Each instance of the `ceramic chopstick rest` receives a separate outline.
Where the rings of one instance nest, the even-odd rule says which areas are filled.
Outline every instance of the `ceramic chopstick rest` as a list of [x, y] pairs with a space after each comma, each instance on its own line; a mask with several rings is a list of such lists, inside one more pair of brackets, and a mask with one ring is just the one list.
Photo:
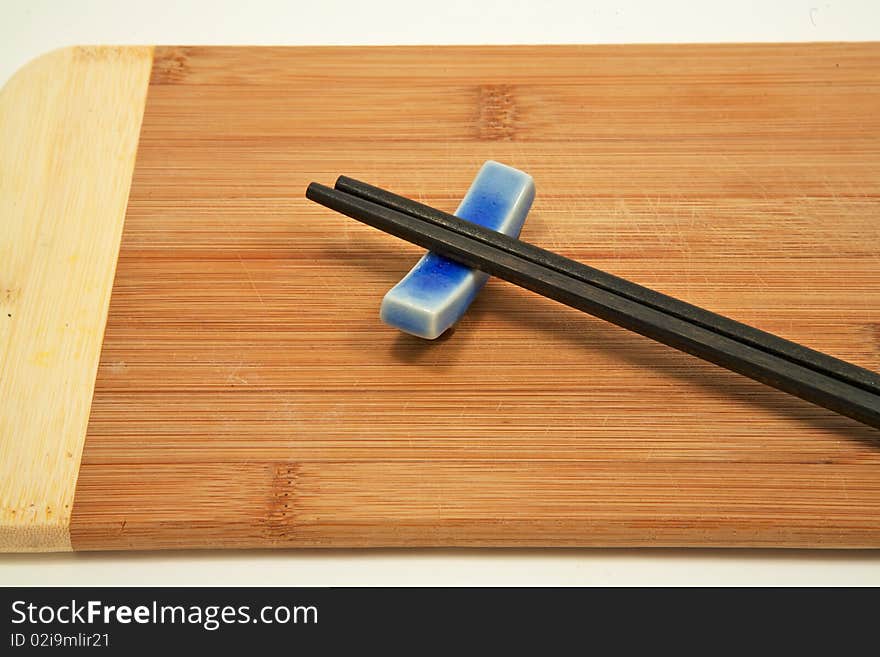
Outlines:
[[[428, 251], [401, 281], [386, 294], [381, 304], [380, 315], [382, 321], [407, 333], [427, 339], [435, 339], [461, 318], [487, 280], [489, 275]], [[518, 237], [534, 198], [535, 188], [532, 177], [521, 171], [494, 161], [487, 161], [481, 168], [467, 193], [454, 214], [458, 217], [513, 237]]]

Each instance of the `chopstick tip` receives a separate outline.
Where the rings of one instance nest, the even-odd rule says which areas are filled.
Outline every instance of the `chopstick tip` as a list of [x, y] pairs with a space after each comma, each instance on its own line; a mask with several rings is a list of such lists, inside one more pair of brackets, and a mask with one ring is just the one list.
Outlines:
[[315, 201], [317, 197], [321, 196], [321, 193], [329, 189], [329, 188], [319, 183], [312, 181], [307, 187], [305, 195], [307, 199]]

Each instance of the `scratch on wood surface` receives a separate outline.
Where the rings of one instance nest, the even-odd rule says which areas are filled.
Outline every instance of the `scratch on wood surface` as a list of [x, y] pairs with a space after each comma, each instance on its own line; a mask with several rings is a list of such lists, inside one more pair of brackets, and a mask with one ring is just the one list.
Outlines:
[[238, 383], [245, 385], [250, 385], [249, 381], [243, 377], [238, 375], [238, 373], [241, 369], [242, 365], [244, 364], [244, 360], [239, 360], [229, 373], [226, 378], [225, 382], [229, 384], [233, 384]]
[[240, 264], [249, 282], [261, 305], [265, 306], [264, 301], [252, 277], [251, 273], [246, 266], [243, 259], [240, 254], [241, 253], [236, 252], [237, 257]]

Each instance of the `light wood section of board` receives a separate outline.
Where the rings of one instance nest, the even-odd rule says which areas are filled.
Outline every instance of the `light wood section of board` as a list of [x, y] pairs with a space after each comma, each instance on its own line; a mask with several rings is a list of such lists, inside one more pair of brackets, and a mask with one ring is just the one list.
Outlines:
[[152, 48], [77, 48], [57, 50], [28, 64], [7, 83], [0, 94], [0, 551], [70, 550], [69, 522], [104, 330], [152, 60]]
[[876, 370], [880, 367], [880, 50], [877, 44], [462, 48], [160, 48], [155, 60], [71, 526], [74, 549], [277, 546], [508, 545], [879, 546], [880, 542], [880, 448], [875, 430], [498, 281], [491, 281], [454, 333], [432, 344], [398, 333], [378, 321], [380, 298], [417, 259], [420, 250], [305, 201], [305, 185], [344, 173], [453, 210], [483, 160], [496, 159], [532, 173], [539, 193], [523, 232], [526, 240]]

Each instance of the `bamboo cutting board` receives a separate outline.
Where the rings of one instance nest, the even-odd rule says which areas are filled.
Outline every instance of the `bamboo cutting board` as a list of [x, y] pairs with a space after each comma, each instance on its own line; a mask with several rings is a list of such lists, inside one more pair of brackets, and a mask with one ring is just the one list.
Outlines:
[[454, 332], [432, 344], [396, 332], [377, 320], [380, 298], [420, 256], [418, 249], [305, 201], [306, 184], [348, 174], [451, 211], [484, 159], [495, 159], [532, 173], [539, 193], [522, 235], [531, 242], [877, 371], [880, 364], [880, 43], [698, 46], [327, 48], [72, 48], [48, 54], [24, 68], [0, 94], [0, 547], [9, 551], [271, 546], [880, 546], [880, 442], [874, 430], [499, 281], [492, 281]]

